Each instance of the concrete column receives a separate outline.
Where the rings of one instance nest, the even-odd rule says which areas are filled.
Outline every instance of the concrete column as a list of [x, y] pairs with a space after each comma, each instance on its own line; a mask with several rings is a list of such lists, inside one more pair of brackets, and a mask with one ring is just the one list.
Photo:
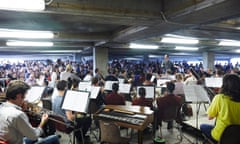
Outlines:
[[93, 48], [93, 71], [97, 68], [101, 71], [104, 76], [105, 76], [109, 73], [107, 71], [108, 61], [109, 57], [108, 59], [108, 48], [102, 48], [97, 47]]
[[214, 66], [215, 56], [213, 52], [203, 52], [203, 64], [204, 70], [205, 70], [209, 69], [214, 70]]
[[143, 56], [143, 61], [146, 65], [147, 64], [149, 63], [149, 59], [148, 54], [145, 53]]

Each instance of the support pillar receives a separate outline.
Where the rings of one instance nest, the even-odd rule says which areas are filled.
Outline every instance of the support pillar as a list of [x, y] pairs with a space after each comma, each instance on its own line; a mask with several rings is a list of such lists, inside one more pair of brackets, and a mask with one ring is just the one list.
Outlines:
[[205, 71], [209, 69], [214, 70], [214, 66], [215, 56], [213, 52], [203, 52], [203, 66]]
[[106, 76], [108, 73], [107, 69], [108, 67], [108, 48], [104, 48], [94, 47], [93, 50], [93, 71], [97, 68], [102, 72], [103, 76]]

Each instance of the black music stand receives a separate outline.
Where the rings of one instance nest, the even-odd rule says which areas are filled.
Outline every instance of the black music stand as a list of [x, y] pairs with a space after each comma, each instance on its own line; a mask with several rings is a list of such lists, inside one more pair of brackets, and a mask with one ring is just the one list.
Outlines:
[[[198, 120], [200, 108], [200, 105], [203, 103], [209, 103], [210, 101], [210, 100], [207, 93], [204, 89], [203, 86], [199, 85], [184, 85], [184, 88], [183, 86], [186, 102], [193, 103], [197, 104], [196, 105], [196, 127], [198, 130]], [[198, 143], [198, 138], [196, 135], [196, 143]]]
[[[83, 91], [74, 91], [68, 90], [65, 95], [63, 101], [62, 105], [62, 109], [68, 110], [76, 112], [87, 113], [88, 106], [89, 102], [89, 92]], [[79, 129], [76, 129], [76, 118], [77, 116], [75, 112], [74, 129], [74, 131], [76, 131]], [[83, 142], [84, 143], [83, 133], [81, 127], [80, 129]], [[73, 135], [73, 144], [75, 144], [75, 132]]]

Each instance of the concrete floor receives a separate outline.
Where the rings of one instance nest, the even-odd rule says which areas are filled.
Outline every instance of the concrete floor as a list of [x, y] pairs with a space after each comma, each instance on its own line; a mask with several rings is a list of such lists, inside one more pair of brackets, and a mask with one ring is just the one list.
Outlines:
[[[185, 144], [196, 144], [196, 143], [200, 144], [204, 143], [202, 137], [199, 137], [199, 131], [195, 131], [197, 126], [198, 128], [201, 123], [212, 123], [215, 121], [209, 121], [207, 120], [205, 112], [206, 112], [205, 107], [202, 106], [200, 107], [198, 116], [196, 116], [196, 108], [194, 104], [192, 104], [193, 112], [194, 112], [192, 117], [188, 117], [188, 121], [183, 122], [185, 123], [182, 131], [183, 137], [182, 142], [180, 139], [180, 134], [179, 130], [175, 127], [178, 124], [174, 123], [174, 128], [170, 130], [167, 129], [167, 123], [163, 123], [162, 130], [163, 138], [165, 138], [166, 142], [166, 144], [174, 144], [178, 143]], [[93, 124], [91, 129], [88, 133], [89, 136], [90, 134], [90, 142], [85, 142], [85, 144], [100, 144], [99, 139], [99, 131]], [[160, 135], [158, 130], [155, 137], [150, 131], [143, 134], [143, 144], [153, 144], [153, 138]], [[138, 144], [137, 135], [137, 131], [133, 130], [130, 142], [130, 144]], [[61, 140], [61, 144], [68, 144], [70, 139], [68, 135], [58, 132], [62, 137]], [[123, 136], [127, 134], [127, 131], [123, 129], [122, 131], [121, 129], [121, 133]], [[131, 133], [129, 128], [128, 133]], [[195, 119], [198, 118], [198, 120]], [[187, 126], [187, 127], [184, 126], [188, 125]]]

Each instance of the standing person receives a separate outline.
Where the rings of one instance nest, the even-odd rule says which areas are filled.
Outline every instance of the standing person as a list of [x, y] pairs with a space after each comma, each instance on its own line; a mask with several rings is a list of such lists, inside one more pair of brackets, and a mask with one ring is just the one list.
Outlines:
[[[52, 101], [52, 108], [53, 112], [54, 112], [64, 117], [65, 122], [67, 125], [74, 126], [74, 119], [76, 123], [76, 124], [75, 128], [77, 129], [82, 128], [82, 130], [85, 141], [88, 141], [89, 139], [89, 138], [86, 134], [90, 127], [91, 123], [91, 117], [89, 117], [83, 114], [77, 114], [76, 116], [74, 112], [69, 110], [65, 110], [61, 108], [61, 104], [62, 104], [64, 99], [63, 99], [65, 94], [65, 90], [66, 90], [68, 86], [67, 85], [67, 81], [63, 80], [61, 80], [56, 84], [58, 94], [54, 98]], [[79, 129], [78, 131], [74, 131], [77, 139], [77, 144], [78, 144], [82, 141], [81, 132]]]
[[201, 130], [207, 137], [211, 139], [216, 143], [218, 142], [223, 132], [226, 127], [232, 124], [240, 124], [240, 118], [239, 120], [240, 110], [240, 78], [238, 75], [234, 74], [226, 74], [223, 78], [223, 82], [220, 93], [215, 96], [212, 101], [207, 111], [209, 121], [215, 118], [216, 118], [216, 122], [215, 125], [203, 124], [199, 125]]
[[27, 92], [30, 88], [30, 86], [26, 83], [22, 81], [18, 80], [14, 80], [9, 83], [6, 92], [6, 97], [7, 101], [4, 103], [0, 105], [0, 139], [5, 141], [10, 144], [23, 144], [23, 142], [26, 144], [44, 143], [45, 144], [59, 144], [59, 141], [58, 136], [54, 135], [46, 137], [41, 140], [37, 140], [43, 133], [43, 127], [47, 121], [48, 119], [48, 115], [43, 113], [41, 121], [38, 127], [36, 128], [32, 127], [27, 116], [23, 111], [22, 107], [24, 106], [24, 99]]
[[174, 66], [172, 62], [170, 61], [169, 56], [170, 55], [166, 54], [164, 56], [164, 60], [162, 64], [163, 66], [164, 73], [168, 71], [169, 70], [170, 70], [172, 74], [174, 71]]

